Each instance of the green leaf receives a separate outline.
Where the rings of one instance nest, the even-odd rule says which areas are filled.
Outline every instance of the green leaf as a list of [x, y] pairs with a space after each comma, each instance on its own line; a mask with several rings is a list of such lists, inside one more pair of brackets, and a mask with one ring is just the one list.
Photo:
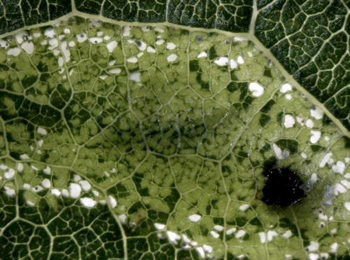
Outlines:
[[[349, 254], [350, 189], [349, 126], [349, 109], [346, 92], [349, 88], [348, 19], [348, 3], [337, 1], [211, 1], [76, 1], [41, 1], [4, 2], [0, 7], [2, 15], [0, 49], [0, 259], [38, 258], [44, 259], [285, 259], [346, 258]], [[262, 201], [265, 182], [264, 169], [270, 167], [286, 167], [296, 173], [304, 183], [306, 197], [293, 206], [282, 208], [267, 205]]]

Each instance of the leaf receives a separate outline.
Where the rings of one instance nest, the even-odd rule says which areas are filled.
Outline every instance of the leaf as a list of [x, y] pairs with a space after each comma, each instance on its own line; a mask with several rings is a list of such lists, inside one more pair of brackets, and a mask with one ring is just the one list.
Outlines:
[[[298, 80], [296, 75], [285, 63], [302, 62], [299, 58], [274, 48], [285, 40], [295, 38], [309, 20], [302, 15], [310, 15], [311, 20], [326, 13], [328, 20], [345, 24], [344, 3], [335, 1], [338, 10], [328, 11], [332, 6], [322, 2], [313, 5], [310, 0], [300, 6], [290, 1], [257, 1], [257, 14], [252, 1], [102, 1], [51, 2], [49, 15], [36, 17], [33, 2], [29, 8], [26, 2], [3, 4], [7, 14], [14, 13], [18, 22], [8, 16], [0, 51], [0, 258], [81, 259], [91, 258], [144, 259], [189, 259], [212, 258], [282, 259], [290, 255], [298, 259], [325, 257], [347, 257], [349, 250], [347, 234], [349, 218], [349, 141], [332, 116], [313, 99], [306, 99], [302, 88], [285, 73], [280, 65], [272, 62], [277, 60]], [[307, 196], [302, 202], [287, 208], [268, 206], [262, 201], [265, 178], [263, 172], [266, 167], [289, 167], [302, 179]], [[276, 56], [261, 51], [257, 38]], [[279, 26], [287, 28], [284, 36], [272, 31]], [[328, 107], [321, 98], [300, 81], [302, 86]], [[345, 58], [336, 64], [346, 70], [348, 66]], [[322, 95], [340, 93], [327, 88]], [[347, 72], [339, 77], [346, 83]], [[59, 22], [53, 19], [69, 14]], [[333, 37], [344, 32], [331, 31]], [[336, 115], [337, 107], [328, 110]], [[341, 112], [348, 113], [346, 103]], [[25, 31], [9, 32], [22, 27]], [[23, 15], [24, 10], [30, 10], [30, 15]], [[320, 54], [313, 54], [315, 63]], [[43, 26], [38, 23], [52, 21]], [[345, 43], [336, 46], [341, 50]]]

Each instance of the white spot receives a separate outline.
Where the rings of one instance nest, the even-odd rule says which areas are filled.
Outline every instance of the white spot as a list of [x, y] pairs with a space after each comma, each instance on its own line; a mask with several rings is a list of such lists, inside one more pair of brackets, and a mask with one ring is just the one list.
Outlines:
[[350, 213], [350, 202], [346, 202], [345, 201], [344, 206]]
[[102, 31], [98, 31], [100, 32], [97, 32], [97, 36], [99, 37], [103, 36], [104, 33]]
[[240, 230], [236, 233], [235, 237], [238, 238], [242, 238], [246, 233], [244, 230]]
[[323, 118], [324, 112], [320, 109], [316, 107], [317, 108], [314, 108], [310, 109], [311, 116], [315, 118], [317, 120], [319, 120]]
[[134, 73], [133, 72], [130, 76], [130, 80], [137, 82], [140, 82], [141, 80], [141, 74], [138, 72]]
[[132, 63], [137, 63], [138, 62], [138, 58], [134, 56], [135, 57], [131, 57], [127, 59], [127, 62]]
[[8, 166], [7, 166], [3, 164], [0, 165], [0, 170], [4, 170], [8, 169]]
[[310, 142], [314, 144], [317, 143], [321, 136], [321, 132], [319, 131], [317, 131], [311, 130], [311, 133]]
[[147, 44], [142, 41], [134, 41], [134, 45], [135, 43], [136, 45], [137, 46], [139, 50], [144, 51], [146, 50], [147, 46]]
[[344, 162], [340, 161], [337, 161], [335, 165], [332, 166], [332, 170], [336, 173], [338, 173], [343, 174], [345, 170], [346, 167]]
[[302, 151], [301, 156], [302, 158], [306, 159], [307, 157], [307, 155], [303, 152]]
[[123, 224], [127, 223], [126, 222], [127, 217], [126, 216], [125, 214], [122, 214], [118, 216], [120, 220], [122, 223]]
[[311, 253], [307, 256], [309, 256], [309, 260], [316, 260], [320, 257], [319, 256], [318, 254]]
[[71, 32], [69, 28], [66, 28], [62, 31], [66, 34], [70, 34], [70, 32]]
[[98, 37], [93, 37], [89, 39], [90, 42], [94, 44], [97, 44], [102, 42], [104, 40], [102, 38]]
[[123, 36], [126, 37], [130, 36], [130, 31], [132, 27], [130, 26], [125, 26], [123, 30]]
[[252, 53], [248, 51], [247, 53], [249, 57], [252, 57], [254, 55]]
[[85, 180], [83, 180], [79, 182], [81, 186], [84, 191], [89, 191], [91, 188], [91, 186], [89, 182]]
[[230, 68], [233, 69], [237, 68], [238, 66], [238, 65], [235, 60], [231, 59], [230, 60]]
[[33, 165], [31, 165], [31, 168], [36, 171], [38, 171], [38, 168]]
[[81, 192], [81, 187], [80, 185], [75, 183], [71, 183], [69, 187], [70, 195], [71, 198], [78, 198], [80, 196]]
[[14, 197], [16, 193], [14, 189], [9, 188], [9, 187], [6, 186], [4, 187], [6, 195], [10, 197]]
[[47, 189], [51, 187], [51, 181], [48, 179], [46, 178], [41, 182], [43, 187]]
[[348, 189], [350, 189], [350, 182], [346, 180], [342, 180], [341, 183], [343, 185]]
[[330, 153], [327, 153], [322, 160], [319, 165], [320, 168], [323, 168], [332, 156], [334, 154]]
[[166, 227], [164, 224], [156, 223], [154, 225], [157, 230], [161, 230], [161, 231], [165, 230], [165, 226]]
[[287, 100], [291, 100], [292, 98], [293, 97], [289, 94], [285, 95], [285, 97]]
[[329, 141], [331, 139], [327, 136], [325, 136], [324, 139], [325, 141]]
[[45, 166], [47, 167], [43, 170], [44, 173], [49, 175], [50, 173], [51, 175], [51, 168], [49, 166]]
[[17, 170], [18, 172], [22, 172], [24, 168], [24, 165], [22, 163], [18, 163], [17, 166]]
[[165, 32], [164, 28], [159, 26], [158, 26], [154, 28], [154, 30], [161, 33]]
[[283, 84], [280, 88], [280, 92], [282, 93], [285, 93], [292, 90], [292, 86], [290, 84], [286, 83], [287, 84]]
[[311, 241], [309, 246], [307, 247], [310, 252], [313, 252], [318, 250], [319, 248], [319, 244], [317, 242]]
[[220, 225], [214, 225], [214, 229], [219, 232], [222, 232], [224, 229], [224, 227]]
[[292, 236], [292, 232], [289, 230], [285, 232], [282, 236], [283, 238], [288, 239]]
[[158, 45], [160, 45], [164, 44], [165, 41], [163, 39], [156, 41], [157, 46]]
[[23, 189], [26, 189], [27, 190], [31, 188], [30, 184], [26, 183], [23, 184]]
[[205, 244], [202, 246], [205, 251], [209, 253], [212, 253], [213, 252], [213, 248], [210, 246]]
[[51, 38], [53, 38], [56, 34], [53, 28], [50, 28], [46, 29], [44, 33], [46, 37]]
[[115, 198], [113, 196], [109, 195], [108, 198], [109, 202], [111, 207], [114, 208], [117, 206], [117, 202]]
[[34, 187], [33, 186], [32, 191], [35, 193], [39, 192], [43, 190], [43, 187], [39, 185], [38, 185]]
[[114, 51], [113, 50], [117, 47], [118, 44], [117, 41], [113, 41], [109, 42], [106, 46], [108, 50], [110, 53]]
[[21, 46], [21, 47], [27, 54], [31, 55], [34, 51], [34, 46], [33, 42], [29, 42], [28, 41], [24, 42]]
[[316, 173], [313, 173], [311, 176], [311, 180], [310, 178], [311, 184], [313, 184], [317, 181], [318, 177]]
[[267, 237], [268, 241], [272, 241], [274, 237], [278, 235], [276, 231], [268, 231], [267, 233]]
[[87, 39], [87, 34], [85, 33], [79, 33], [81, 34], [77, 34], [76, 38], [77, 36], [77, 41], [80, 43], [85, 42]]
[[61, 194], [61, 192], [57, 189], [55, 188], [51, 190], [51, 194], [52, 194], [57, 197], [58, 196], [62, 195]]
[[108, 70], [109, 73], [114, 74], [120, 74], [121, 73], [121, 69], [119, 68], [116, 68]]
[[73, 178], [75, 182], [79, 182], [81, 179], [81, 177], [79, 175], [75, 174]]
[[70, 41], [68, 44], [69, 47], [74, 47], [75, 46], [75, 42], [74, 41]]
[[167, 233], [168, 238], [170, 242], [170, 243], [177, 244], [177, 239], [178, 241], [181, 237], [177, 234], [176, 233], [171, 231], [167, 231], [166, 233]]
[[59, 57], [58, 59], [58, 63], [59, 67], [62, 67], [64, 63], [63, 57]]
[[21, 50], [19, 48], [15, 47], [16, 48], [12, 48], [7, 51], [7, 55], [16, 56], [18, 56], [20, 54]]
[[94, 200], [90, 198], [86, 197], [85, 198], [81, 198], [80, 201], [81, 204], [88, 208], [91, 208], [95, 206], [97, 202]]
[[302, 126], [304, 125], [303, 120], [300, 116], [297, 116], [296, 118], [298, 123]]
[[108, 63], [109, 66], [113, 66], [116, 62], [116, 60], [113, 60]]
[[210, 231], [210, 234], [215, 238], [219, 238], [220, 235], [216, 232], [214, 231]]
[[107, 35], [102, 38], [106, 41], [108, 41], [111, 37]]
[[345, 187], [342, 185], [338, 183], [334, 185], [334, 194], [337, 195], [341, 193], [345, 193], [347, 191]]
[[332, 253], [336, 253], [336, 252], [338, 248], [338, 243], [333, 243], [330, 247], [330, 252]]
[[246, 37], [240, 36], [236, 36], [232, 39], [237, 42], [241, 41], [245, 41], [248, 39]]
[[53, 50], [54, 56], [58, 56], [60, 53], [60, 51], [56, 49], [54, 51]]
[[244, 204], [240, 206], [239, 209], [239, 210], [244, 212], [245, 211], [249, 208], [249, 204]]
[[260, 232], [258, 233], [260, 240], [261, 243], [265, 243], [266, 241], [266, 234], [264, 232]]
[[286, 114], [284, 117], [284, 126], [287, 128], [292, 128], [294, 126], [295, 122], [295, 120], [293, 116], [289, 114]]
[[93, 195], [95, 196], [99, 196], [99, 192], [95, 190], [92, 190]]
[[168, 62], [173, 62], [177, 59], [177, 55], [176, 54], [172, 54], [167, 57]]
[[21, 160], [26, 160], [30, 159], [28, 155], [27, 154], [24, 154], [20, 155], [20, 157]]
[[224, 66], [228, 65], [229, 59], [226, 57], [221, 57], [217, 59], [213, 62], [219, 66]]
[[197, 55], [197, 58], [203, 58], [207, 57], [207, 53], [203, 51], [201, 52]]
[[188, 218], [190, 221], [195, 223], [196, 222], [200, 221], [200, 220], [202, 217], [201, 216], [197, 214], [192, 214], [194, 215], [189, 216], [189, 218]]
[[4, 175], [5, 179], [9, 179], [13, 178], [15, 174], [15, 170], [10, 168], [4, 173]]
[[65, 59], [65, 62], [69, 62], [70, 60], [70, 51], [67, 45], [67, 42], [65, 41], [64, 40], [61, 44], [61, 50], [63, 55]]
[[100, 75], [99, 78], [103, 80], [107, 78], [109, 76], [105, 75]]
[[39, 32], [35, 32], [34, 34], [33, 32], [33, 37], [36, 38], [40, 37], [41, 35], [41, 33]]
[[44, 40], [39, 43], [42, 45], [47, 45], [48, 43], [48, 41], [46, 40]]
[[196, 249], [202, 259], [203, 258], [205, 257], [205, 253], [203, 248], [201, 247], [197, 247]]
[[255, 97], [260, 97], [264, 92], [264, 88], [259, 84], [255, 82], [253, 82], [249, 84], [249, 90], [253, 93], [251, 94]]
[[50, 38], [49, 43], [50, 47], [47, 49], [51, 50], [56, 49], [54, 48], [58, 47], [59, 44], [57, 39], [55, 38], [51, 39]]
[[62, 192], [62, 194], [64, 197], [68, 197], [69, 195], [69, 193], [67, 189], [63, 189]]
[[243, 64], [244, 62], [244, 60], [242, 56], [238, 56], [237, 60], [238, 64]]
[[28, 200], [27, 202], [26, 200], [26, 204], [30, 206], [34, 206], [36, 205], [32, 202]]
[[235, 228], [231, 228], [227, 230], [226, 233], [228, 235], [230, 235], [234, 233], [237, 229]]
[[344, 176], [344, 177], [349, 179], [350, 177], [350, 173], [346, 173]]
[[305, 125], [309, 128], [313, 128], [314, 127], [314, 123], [311, 119], [307, 119], [305, 123]]
[[149, 46], [147, 48], [147, 52], [150, 53], [156, 53], [156, 51], [153, 47]]
[[167, 49], [170, 50], [174, 50], [176, 48], [176, 44], [172, 43], [173, 42], [168, 42], [166, 46]]
[[335, 234], [337, 231], [336, 227], [335, 229], [330, 230], [330, 233]]
[[275, 144], [273, 144], [273, 148], [274, 152], [278, 159], [287, 159], [285, 158], [289, 157], [290, 153], [289, 151], [285, 150], [282, 151], [280, 147], [279, 147]]

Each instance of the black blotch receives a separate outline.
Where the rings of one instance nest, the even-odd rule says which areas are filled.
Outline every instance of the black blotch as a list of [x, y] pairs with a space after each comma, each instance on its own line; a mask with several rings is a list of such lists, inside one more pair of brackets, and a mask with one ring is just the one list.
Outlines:
[[265, 184], [263, 190], [263, 196], [262, 201], [268, 205], [272, 205], [280, 208], [284, 208], [298, 203], [306, 196], [305, 192], [302, 188], [304, 184], [298, 175], [289, 168], [279, 168], [272, 166], [266, 166], [263, 173], [265, 177]]

